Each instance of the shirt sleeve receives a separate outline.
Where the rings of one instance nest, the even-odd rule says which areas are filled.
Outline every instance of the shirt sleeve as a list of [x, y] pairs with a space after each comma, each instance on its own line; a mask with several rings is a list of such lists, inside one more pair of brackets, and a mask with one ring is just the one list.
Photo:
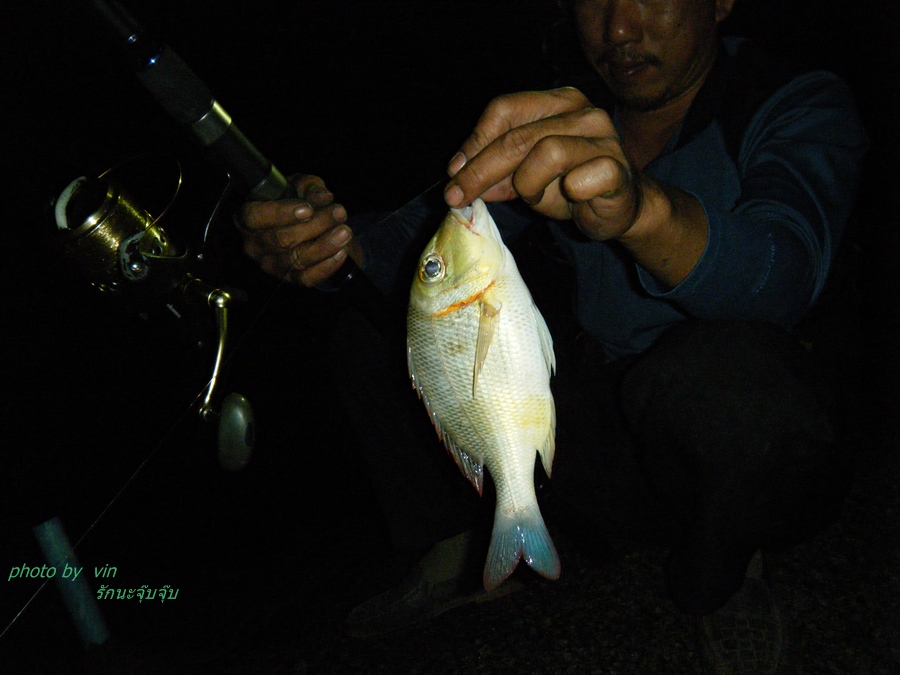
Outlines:
[[439, 191], [429, 190], [393, 213], [369, 213], [349, 218], [348, 222], [362, 250], [364, 262], [363, 271], [366, 275], [384, 295], [399, 302], [404, 301], [412, 279], [412, 270], [418, 255], [437, 228], [446, 210]]
[[713, 208], [697, 195], [706, 213], [709, 235], [706, 249], [693, 271], [678, 285], [670, 290], [642, 269], [637, 270], [643, 287], [653, 296], [670, 300], [699, 318], [735, 318], [767, 320], [789, 327], [795, 324], [818, 297], [850, 217], [857, 192], [863, 157], [868, 141], [847, 84], [830, 73], [819, 71], [801, 76], [780, 89], [755, 115], [746, 132], [738, 161], [741, 194], [731, 210]]

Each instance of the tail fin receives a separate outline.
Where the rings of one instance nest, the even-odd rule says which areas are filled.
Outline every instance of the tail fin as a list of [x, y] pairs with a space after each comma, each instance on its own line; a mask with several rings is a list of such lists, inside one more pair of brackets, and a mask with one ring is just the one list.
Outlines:
[[560, 574], [560, 565], [559, 558], [536, 503], [533, 510], [517, 517], [503, 514], [499, 507], [496, 512], [494, 526], [483, 577], [484, 588], [489, 592], [500, 585], [517, 567], [520, 558], [524, 558], [525, 562], [544, 577], [556, 580]]

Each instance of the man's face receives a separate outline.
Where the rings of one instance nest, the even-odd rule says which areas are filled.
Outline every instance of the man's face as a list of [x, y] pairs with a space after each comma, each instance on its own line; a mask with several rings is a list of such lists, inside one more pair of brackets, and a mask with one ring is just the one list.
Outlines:
[[728, 13], [734, 0], [575, 0], [575, 7], [582, 47], [589, 61], [621, 103], [627, 106], [644, 110], [657, 109], [687, 91], [704, 75], [714, 59], [717, 47], [717, 25]]

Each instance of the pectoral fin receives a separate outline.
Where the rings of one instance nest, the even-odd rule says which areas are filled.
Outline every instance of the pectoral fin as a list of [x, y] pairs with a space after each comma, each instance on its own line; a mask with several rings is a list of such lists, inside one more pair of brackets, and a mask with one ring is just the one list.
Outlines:
[[499, 322], [499, 316], [503, 303], [489, 299], [486, 292], [479, 301], [481, 309], [476, 347], [475, 362], [474, 366], [472, 395], [475, 399], [478, 378], [483, 366]]

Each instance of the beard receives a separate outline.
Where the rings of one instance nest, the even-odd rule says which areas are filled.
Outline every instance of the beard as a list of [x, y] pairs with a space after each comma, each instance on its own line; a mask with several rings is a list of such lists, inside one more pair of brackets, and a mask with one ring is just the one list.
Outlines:
[[[705, 76], [715, 59], [715, 52], [691, 63], [687, 70], [674, 78], [663, 70], [662, 61], [655, 55], [632, 51], [627, 49], [609, 49], [597, 59], [595, 69], [604, 81], [620, 105], [639, 111], [651, 111], [659, 109], [682, 95], [693, 87]], [[651, 78], [647, 78], [645, 73], [633, 73], [634, 68], [650, 69]]]
[[634, 91], [607, 82], [607, 84], [613, 92], [617, 102], [624, 107], [644, 112], [648, 112], [662, 108], [669, 102], [677, 97], [681, 92], [665, 90], [658, 93], [646, 93]]
[[631, 71], [636, 68], [659, 68], [661, 64], [660, 59], [652, 54], [637, 51], [627, 47], [610, 47], [602, 52], [596, 60], [594, 66], [619, 103], [631, 108], [642, 110], [652, 110], [665, 104], [672, 97], [669, 91], [654, 91], [641, 83], [640, 77], [634, 82]]

